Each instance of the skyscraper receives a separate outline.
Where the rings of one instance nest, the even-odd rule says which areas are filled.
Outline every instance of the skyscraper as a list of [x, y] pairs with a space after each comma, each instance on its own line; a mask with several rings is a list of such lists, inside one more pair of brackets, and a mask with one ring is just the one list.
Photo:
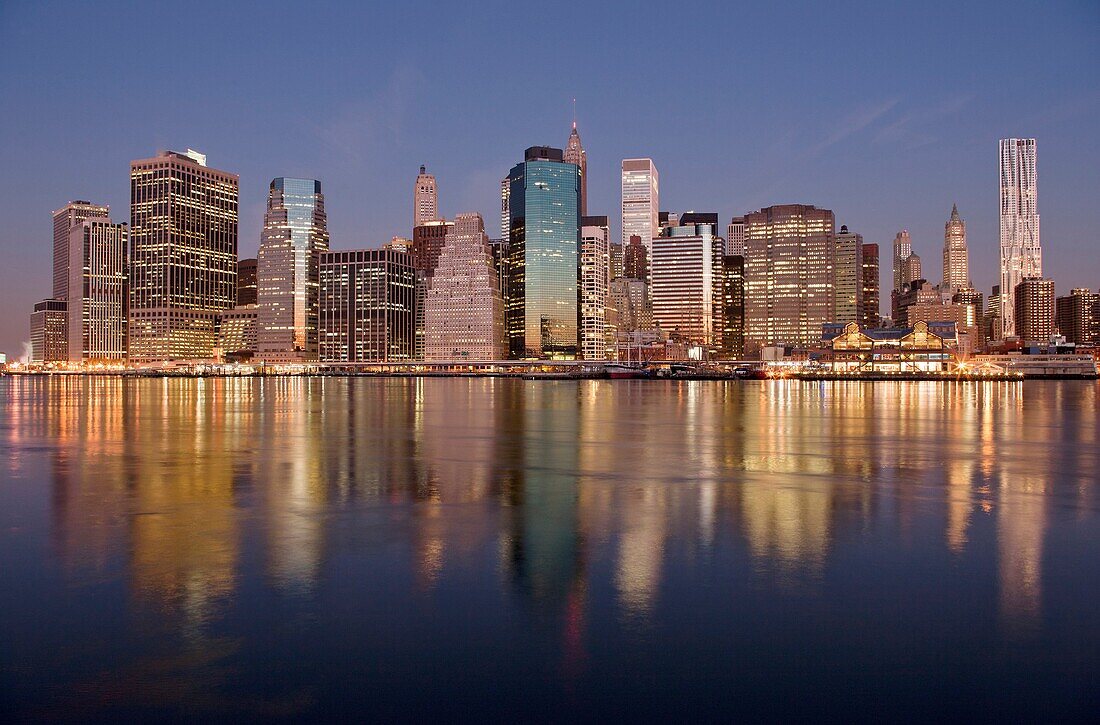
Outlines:
[[416, 226], [413, 230], [412, 251], [414, 267], [429, 277], [433, 274], [447, 236], [454, 227], [454, 222], [443, 219], [435, 219]]
[[548, 147], [533, 147], [526, 149], [524, 161], [513, 167], [509, 174], [509, 243], [508, 284], [506, 294], [506, 318], [511, 358], [572, 358], [578, 354], [578, 266], [580, 173], [577, 165], [564, 162], [561, 150]]
[[322, 252], [319, 262], [320, 296], [319, 355], [322, 362], [399, 362], [411, 360], [414, 354], [415, 277], [411, 254], [388, 249]]
[[726, 253], [733, 256], [743, 256], [745, 251], [745, 222], [744, 217], [733, 217], [730, 222], [727, 228]]
[[414, 188], [414, 216], [413, 227], [439, 219], [436, 181], [433, 175], [426, 173], [426, 167], [421, 164]]
[[664, 228], [652, 244], [652, 265], [650, 272], [653, 316], [657, 325], [665, 332], [678, 335], [688, 342], [714, 350], [721, 344], [723, 292], [723, 240], [714, 234], [714, 227], [710, 224], [691, 224]]
[[862, 318], [864, 275], [862, 254], [864, 245], [862, 235], [849, 231], [847, 226], [842, 226], [835, 240], [835, 260], [834, 265], [835, 305], [834, 322], [860, 322]]
[[622, 164], [621, 186], [622, 242], [625, 250], [631, 236], [637, 235], [646, 249], [648, 259], [652, 260], [652, 240], [659, 232], [659, 174], [651, 159], [623, 159]]
[[238, 175], [207, 167], [205, 155], [189, 150], [185, 154], [167, 150], [156, 157], [131, 161], [130, 292], [130, 360], [138, 362], [210, 358], [216, 344], [216, 321], [220, 312], [235, 306], [237, 287], [238, 205]]
[[580, 324], [579, 328], [581, 355], [585, 360], [601, 360], [607, 357], [606, 311], [609, 291], [609, 225], [607, 216], [582, 216], [580, 235], [580, 274], [579, 285], [580, 295], [579, 306]]
[[257, 278], [258, 282], [257, 353], [265, 362], [288, 363], [318, 360], [318, 335], [319, 255], [330, 248], [322, 186], [318, 180], [280, 177], [271, 181], [258, 255]]
[[237, 306], [257, 305], [257, 275], [258, 259], [254, 258], [238, 259]]
[[1069, 295], [1056, 298], [1056, 326], [1060, 334], [1066, 337], [1067, 341], [1079, 345], [1094, 345], [1100, 343], [1100, 294], [1087, 288], [1074, 288]]
[[580, 177], [580, 212], [582, 216], [587, 215], [587, 173], [586, 152], [582, 145], [577, 128], [575, 117], [563, 157], [564, 162], [574, 164], [578, 166]]
[[1018, 336], [1014, 310], [1016, 286], [1025, 278], [1042, 276], [1042, 264], [1039, 217], [1037, 201], [1036, 140], [1011, 138], [999, 140], [1000, 197], [1000, 260], [1001, 316], [1004, 337]]
[[862, 281], [862, 303], [860, 324], [866, 328], [877, 328], [880, 323], [880, 275], [879, 248], [877, 243], [864, 243], [862, 253], [863, 276]]
[[912, 254], [912, 244], [910, 236], [907, 230], [902, 230], [897, 234], [893, 243], [893, 257], [892, 261], [893, 277], [893, 291], [900, 292], [904, 284], [911, 281], [916, 278], [906, 279], [905, 267], [905, 263]]
[[69, 237], [71, 229], [80, 225], [87, 219], [109, 219], [109, 207], [105, 205], [98, 205], [82, 200], [76, 200], [53, 212], [53, 299], [67, 300], [69, 277], [68, 253], [69, 249]]
[[1014, 288], [1014, 296], [1015, 334], [1024, 344], [1047, 344], [1054, 331], [1055, 309], [1055, 288], [1053, 280], [1036, 277], [1025, 277]]
[[834, 314], [833, 281], [834, 236], [835, 222], [833, 212], [810, 205], [790, 204], [769, 207], [745, 215], [745, 293], [746, 341], [761, 345], [790, 345], [807, 346], [820, 341], [823, 324], [831, 321]]
[[953, 204], [951, 215], [945, 226], [943, 257], [943, 288], [947, 291], [952, 292], [970, 287], [967, 240], [965, 223], [960, 217], [956, 205]]
[[734, 359], [744, 358], [744, 258], [739, 255], [726, 255], [723, 259], [723, 290], [722, 341], [721, 345], [723, 356]]
[[129, 303], [128, 252], [128, 229], [126, 224], [113, 224], [110, 219], [90, 218], [71, 228], [69, 236], [69, 281], [67, 287], [68, 301], [68, 356], [71, 361], [122, 361], [126, 359]]
[[647, 250], [640, 236], [632, 235], [623, 249], [623, 276], [634, 279], [645, 280], [649, 279], [649, 270]]
[[68, 331], [67, 300], [45, 299], [35, 304], [30, 319], [31, 362], [59, 362], [68, 360]]
[[507, 353], [504, 324], [504, 305], [489, 242], [480, 213], [458, 214], [445, 238], [425, 301], [424, 324], [424, 359], [431, 361], [475, 360], [505, 360]]

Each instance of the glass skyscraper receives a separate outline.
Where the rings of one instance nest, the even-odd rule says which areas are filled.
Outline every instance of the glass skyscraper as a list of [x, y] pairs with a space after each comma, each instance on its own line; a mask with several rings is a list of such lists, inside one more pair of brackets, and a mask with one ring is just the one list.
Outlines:
[[580, 173], [577, 165], [564, 162], [562, 150], [545, 147], [533, 147], [526, 149], [524, 162], [513, 167], [509, 174], [509, 251], [506, 320], [510, 356], [515, 359], [532, 358], [575, 358], [578, 352], [578, 259], [580, 192]]

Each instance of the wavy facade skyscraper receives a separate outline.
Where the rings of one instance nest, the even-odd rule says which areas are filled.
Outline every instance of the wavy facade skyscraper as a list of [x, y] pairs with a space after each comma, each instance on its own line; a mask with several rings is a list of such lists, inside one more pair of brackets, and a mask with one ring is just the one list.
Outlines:
[[1037, 201], [1036, 139], [1007, 138], [999, 141], [1000, 199], [1000, 296], [1002, 326], [1004, 338], [1017, 335], [1014, 307], [1015, 289], [1025, 278], [1039, 278], [1043, 277], [1039, 219]]

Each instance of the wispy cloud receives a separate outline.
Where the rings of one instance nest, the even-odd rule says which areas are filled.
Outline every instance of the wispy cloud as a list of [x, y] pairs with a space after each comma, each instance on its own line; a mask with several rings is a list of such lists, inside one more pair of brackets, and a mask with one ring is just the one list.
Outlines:
[[934, 130], [937, 123], [943, 119], [961, 112], [973, 100], [971, 95], [960, 95], [945, 98], [937, 104], [908, 112], [879, 129], [872, 140], [872, 144], [881, 146], [886, 145], [910, 149], [918, 148], [937, 142], [939, 137]]
[[866, 103], [844, 116], [828, 131], [826, 136], [815, 143], [801, 156], [806, 159], [812, 159], [818, 157], [831, 147], [840, 143], [868, 128], [887, 115], [900, 103], [901, 99], [896, 97], [879, 101]]

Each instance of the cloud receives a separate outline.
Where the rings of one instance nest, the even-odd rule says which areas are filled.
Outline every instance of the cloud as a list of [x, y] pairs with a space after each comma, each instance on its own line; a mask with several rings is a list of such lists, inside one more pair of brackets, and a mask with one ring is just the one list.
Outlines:
[[935, 143], [940, 139], [931, 129], [938, 121], [962, 111], [974, 98], [969, 95], [960, 95], [947, 98], [937, 104], [915, 111], [911, 111], [878, 130], [871, 142], [874, 145], [888, 145], [901, 147], [908, 150]]
[[864, 104], [842, 118], [828, 134], [825, 138], [821, 139], [810, 147], [802, 156], [807, 159], [812, 159], [817, 157], [833, 146], [864, 130], [886, 115], [900, 103], [901, 98], [892, 98], [881, 101]]

